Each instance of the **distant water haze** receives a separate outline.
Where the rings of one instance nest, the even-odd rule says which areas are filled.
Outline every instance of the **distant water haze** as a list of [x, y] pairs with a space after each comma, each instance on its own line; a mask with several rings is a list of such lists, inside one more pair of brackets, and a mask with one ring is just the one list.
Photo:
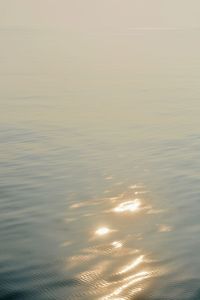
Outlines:
[[67, 29], [72, 32], [92, 32], [96, 33], [100, 31], [104, 32], [108, 30], [121, 31], [134, 27], [159, 28], [183, 28], [200, 27], [199, 15], [200, 5], [198, 0], [171, 0], [167, 1], [161, 0], [154, 0], [150, 1], [144, 0], [127, 0], [123, 1], [119, 0], [102, 0], [101, 2], [96, 0], [91, 0], [79, 1], [81, 0], [70, 1], [61, 0], [58, 2], [51, 0], [36, 1], [14, 0], [10, 1], [2, 0], [0, 4], [0, 26], [18, 26], [27, 27], [31, 26], [41, 28], [46, 27]]
[[2, 0], [0, 4], [0, 143], [0, 299], [75, 300], [200, 300], [200, 275], [199, 254], [200, 242], [199, 175], [200, 123], [199, 85], [200, 69], [200, 40], [199, 1], [121, 1], [117, 0], [99, 1], [61, 1], [46, 0], [42, 1]]

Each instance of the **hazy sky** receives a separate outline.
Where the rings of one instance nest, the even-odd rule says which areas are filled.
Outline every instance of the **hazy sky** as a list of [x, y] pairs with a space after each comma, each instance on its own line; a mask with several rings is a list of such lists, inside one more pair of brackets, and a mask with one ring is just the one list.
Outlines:
[[111, 29], [122, 30], [133, 30], [138, 27], [156, 29], [153, 27], [159, 27], [163, 29], [167, 27], [173, 28], [198, 27], [200, 26], [200, 0], [70, 0], [0, 0], [0, 28], [17, 26], [24, 27], [60, 27], [65, 28], [73, 32], [89, 31], [102, 31]]

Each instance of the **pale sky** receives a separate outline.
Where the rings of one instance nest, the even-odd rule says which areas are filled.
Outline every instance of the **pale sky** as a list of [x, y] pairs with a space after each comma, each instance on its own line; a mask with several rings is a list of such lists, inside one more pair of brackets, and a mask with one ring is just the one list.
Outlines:
[[182, 28], [191, 28], [200, 26], [200, 0], [70, 0], [0, 0], [0, 28], [4, 28], [16, 26], [23, 27], [38, 27], [42, 28], [51, 27], [60, 27], [75, 32], [88, 31], [92, 32], [110, 30], [133, 30], [137, 28], [144, 30], [149, 29], [153, 30], [159, 28], [164, 30], [166, 27], [171, 29]]

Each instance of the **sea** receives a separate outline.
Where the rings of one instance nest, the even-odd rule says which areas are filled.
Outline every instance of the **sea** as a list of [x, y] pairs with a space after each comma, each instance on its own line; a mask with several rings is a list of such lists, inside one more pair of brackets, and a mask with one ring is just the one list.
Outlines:
[[200, 294], [200, 77], [200, 37], [198, 28], [140, 28], [120, 30], [74, 32], [60, 28], [21, 26], [6, 26], [0, 30], [0, 182], [0, 300], [200, 300]]

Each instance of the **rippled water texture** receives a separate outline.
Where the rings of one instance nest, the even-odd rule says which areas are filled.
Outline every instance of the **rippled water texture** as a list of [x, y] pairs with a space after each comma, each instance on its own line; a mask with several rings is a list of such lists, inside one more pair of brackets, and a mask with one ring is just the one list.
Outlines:
[[123, 27], [110, 27], [106, 28], [80, 27], [80, 32], [72, 29], [19, 26], [5, 26], [0, 29], [1, 48], [0, 89], [0, 234], [0, 300], [15, 300], [80, 300], [200, 300], [200, 162], [199, 158], [200, 144], [200, 90], [199, 86], [200, 66], [200, 41], [198, 29], [174, 29], [166, 30], [144, 29], [131, 30], [126, 23]]

